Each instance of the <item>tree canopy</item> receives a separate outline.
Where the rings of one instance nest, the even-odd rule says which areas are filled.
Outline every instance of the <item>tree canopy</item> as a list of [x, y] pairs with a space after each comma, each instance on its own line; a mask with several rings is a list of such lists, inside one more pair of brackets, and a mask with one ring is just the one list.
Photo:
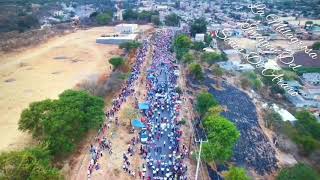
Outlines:
[[202, 50], [206, 47], [205, 43], [196, 41], [197, 42], [194, 42], [191, 48], [197, 51], [204, 51]]
[[202, 68], [200, 64], [194, 63], [192, 64], [190, 64], [189, 69], [190, 74], [197, 80], [202, 81], [204, 78], [204, 76]]
[[223, 60], [220, 54], [213, 52], [206, 52], [202, 54], [201, 59], [206, 62], [210, 65], [212, 65], [212, 64]]
[[98, 24], [102, 25], [106, 25], [112, 21], [112, 15], [111, 15], [108, 13], [101, 13], [103, 14], [98, 14], [96, 17], [97, 23], [98, 21]]
[[184, 35], [180, 35], [175, 39], [174, 44], [175, 48], [183, 49], [184, 48], [186, 49], [191, 47], [192, 43], [191, 39], [188, 36]]
[[191, 23], [190, 28], [190, 32], [192, 37], [193, 36], [194, 38], [195, 34], [200, 33], [201, 33], [205, 34], [207, 30], [207, 23], [205, 19], [206, 18], [198, 18], [200, 19], [196, 19]]
[[173, 13], [170, 14], [166, 16], [165, 17], [165, 25], [170, 26], [179, 26], [180, 22], [180, 18], [177, 14]]
[[46, 148], [35, 147], [37, 148], [28, 149], [20, 151], [7, 152], [0, 154], [0, 179], [14, 179], [37, 180], [45, 180], [43, 179], [52, 180], [59, 180], [64, 178], [57, 169], [51, 166], [51, 158], [50, 153]]
[[189, 64], [193, 62], [195, 60], [194, 56], [190, 53], [187, 53], [183, 56], [182, 61], [183, 59], [183, 63]]
[[109, 59], [109, 63], [112, 64], [114, 69], [117, 69], [124, 64], [124, 59], [121, 57], [113, 57]]
[[208, 143], [203, 144], [203, 150], [202, 157], [206, 162], [211, 163], [215, 161], [222, 162], [223, 162], [230, 159], [233, 153], [233, 148], [240, 136], [240, 134], [235, 125], [224, 117], [215, 115], [208, 115], [203, 121], [204, 127], [207, 133], [208, 139]]
[[281, 170], [276, 179], [279, 180], [319, 180], [320, 175], [313, 169], [309, 166], [304, 164], [299, 163], [294, 166], [289, 168], [285, 168]]
[[212, 94], [211, 94], [207, 92], [204, 92], [200, 93], [197, 97], [196, 109], [201, 116], [205, 115], [209, 109], [210, 108], [214, 106], [218, 105], [218, 103]]
[[250, 179], [246, 173], [246, 170], [243, 168], [235, 167], [231, 167], [228, 172], [227, 172], [225, 176], [225, 180], [250, 180]]
[[161, 23], [159, 15], [152, 15], [151, 17], [151, 21], [154, 25], [158, 26], [162, 24]]
[[120, 49], [124, 49], [125, 51], [129, 53], [130, 52], [134, 50], [135, 50], [141, 46], [141, 43], [137, 41], [128, 41], [130, 42], [125, 42], [120, 44], [119, 47]]
[[53, 155], [62, 155], [67, 154], [73, 151], [76, 145], [89, 130], [93, 128], [97, 128], [103, 122], [104, 116], [104, 101], [100, 98], [88, 94], [87, 92], [83, 91], [66, 90], [59, 95], [59, 99], [55, 100], [45, 100], [38, 102], [31, 103], [27, 109], [22, 112], [19, 123], [19, 130], [29, 132], [35, 138], [39, 140], [42, 144], [46, 145]]

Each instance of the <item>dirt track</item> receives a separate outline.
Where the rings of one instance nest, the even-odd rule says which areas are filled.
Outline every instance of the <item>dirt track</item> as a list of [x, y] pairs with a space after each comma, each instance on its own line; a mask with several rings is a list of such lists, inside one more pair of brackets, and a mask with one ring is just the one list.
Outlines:
[[60, 37], [53, 38], [47, 42], [35, 47], [29, 48], [20, 52], [5, 54], [0, 54], [0, 143], [0, 151], [19, 148], [23, 147], [32, 140], [26, 133], [21, 133], [18, 129], [18, 121], [22, 110], [27, 107], [31, 102], [38, 101], [48, 98], [55, 98], [62, 92], [73, 87], [84, 79], [101, 72], [108, 73], [110, 69], [107, 61], [110, 57], [121, 53], [117, 45], [100, 45], [95, 43], [95, 39], [102, 34], [110, 33], [114, 31], [112, 27], [100, 27], [87, 30], [78, 30], [77, 32]]

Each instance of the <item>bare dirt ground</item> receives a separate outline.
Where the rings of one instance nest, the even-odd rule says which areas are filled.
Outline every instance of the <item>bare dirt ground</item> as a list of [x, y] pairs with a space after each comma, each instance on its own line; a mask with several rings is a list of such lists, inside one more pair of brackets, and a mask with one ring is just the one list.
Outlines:
[[[26, 146], [31, 142], [31, 138], [28, 134], [23, 133], [18, 130], [18, 122], [21, 111], [27, 107], [31, 102], [43, 100], [47, 98], [55, 98], [63, 91], [74, 87], [78, 83], [92, 75], [96, 75], [103, 72], [108, 74], [110, 70], [110, 66], [107, 61], [111, 56], [121, 54], [122, 51], [115, 45], [103, 45], [95, 43], [95, 39], [103, 34], [115, 32], [113, 27], [97, 27], [86, 30], [79, 30], [73, 33], [59, 37], [55, 37], [40, 45], [17, 52], [4, 54], [0, 54], [0, 138], [0, 151], [21, 148]], [[150, 28], [150, 26], [140, 26], [141, 29], [145, 29]]]

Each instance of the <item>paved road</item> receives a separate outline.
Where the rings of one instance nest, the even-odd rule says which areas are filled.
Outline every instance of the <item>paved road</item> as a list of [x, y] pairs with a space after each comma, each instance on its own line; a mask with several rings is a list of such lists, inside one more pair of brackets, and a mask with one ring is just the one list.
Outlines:
[[173, 74], [176, 68], [173, 63], [174, 59], [172, 55], [169, 51], [169, 47], [171, 43], [171, 37], [166, 34], [160, 34], [156, 37], [153, 58], [153, 63], [149, 72], [149, 75], [153, 76], [154, 78], [149, 79], [150, 88], [148, 92], [148, 102], [150, 105], [150, 110], [146, 112], [148, 120], [147, 126], [148, 130], [149, 142], [147, 146], [148, 152], [147, 160], [148, 174], [152, 179], [187, 179], [184, 175], [186, 171], [186, 167], [181, 164], [184, 157], [183, 151], [179, 146], [180, 137], [182, 132], [178, 130], [180, 127], [177, 123], [178, 109], [179, 111], [180, 106], [178, 102], [180, 98], [178, 93], [176, 93], [177, 76]]

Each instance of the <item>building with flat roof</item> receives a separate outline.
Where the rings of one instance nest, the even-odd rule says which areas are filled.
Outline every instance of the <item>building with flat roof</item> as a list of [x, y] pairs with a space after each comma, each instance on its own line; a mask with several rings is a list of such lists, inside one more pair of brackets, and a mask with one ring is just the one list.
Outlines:
[[127, 35], [116, 36], [104, 37], [100, 37], [96, 39], [96, 43], [103, 44], [114, 44], [118, 45], [122, 43], [136, 40], [137, 36], [137, 34], [129, 34]]
[[138, 24], [119, 24], [115, 26], [115, 29], [118, 33], [123, 34], [130, 34], [138, 32]]

